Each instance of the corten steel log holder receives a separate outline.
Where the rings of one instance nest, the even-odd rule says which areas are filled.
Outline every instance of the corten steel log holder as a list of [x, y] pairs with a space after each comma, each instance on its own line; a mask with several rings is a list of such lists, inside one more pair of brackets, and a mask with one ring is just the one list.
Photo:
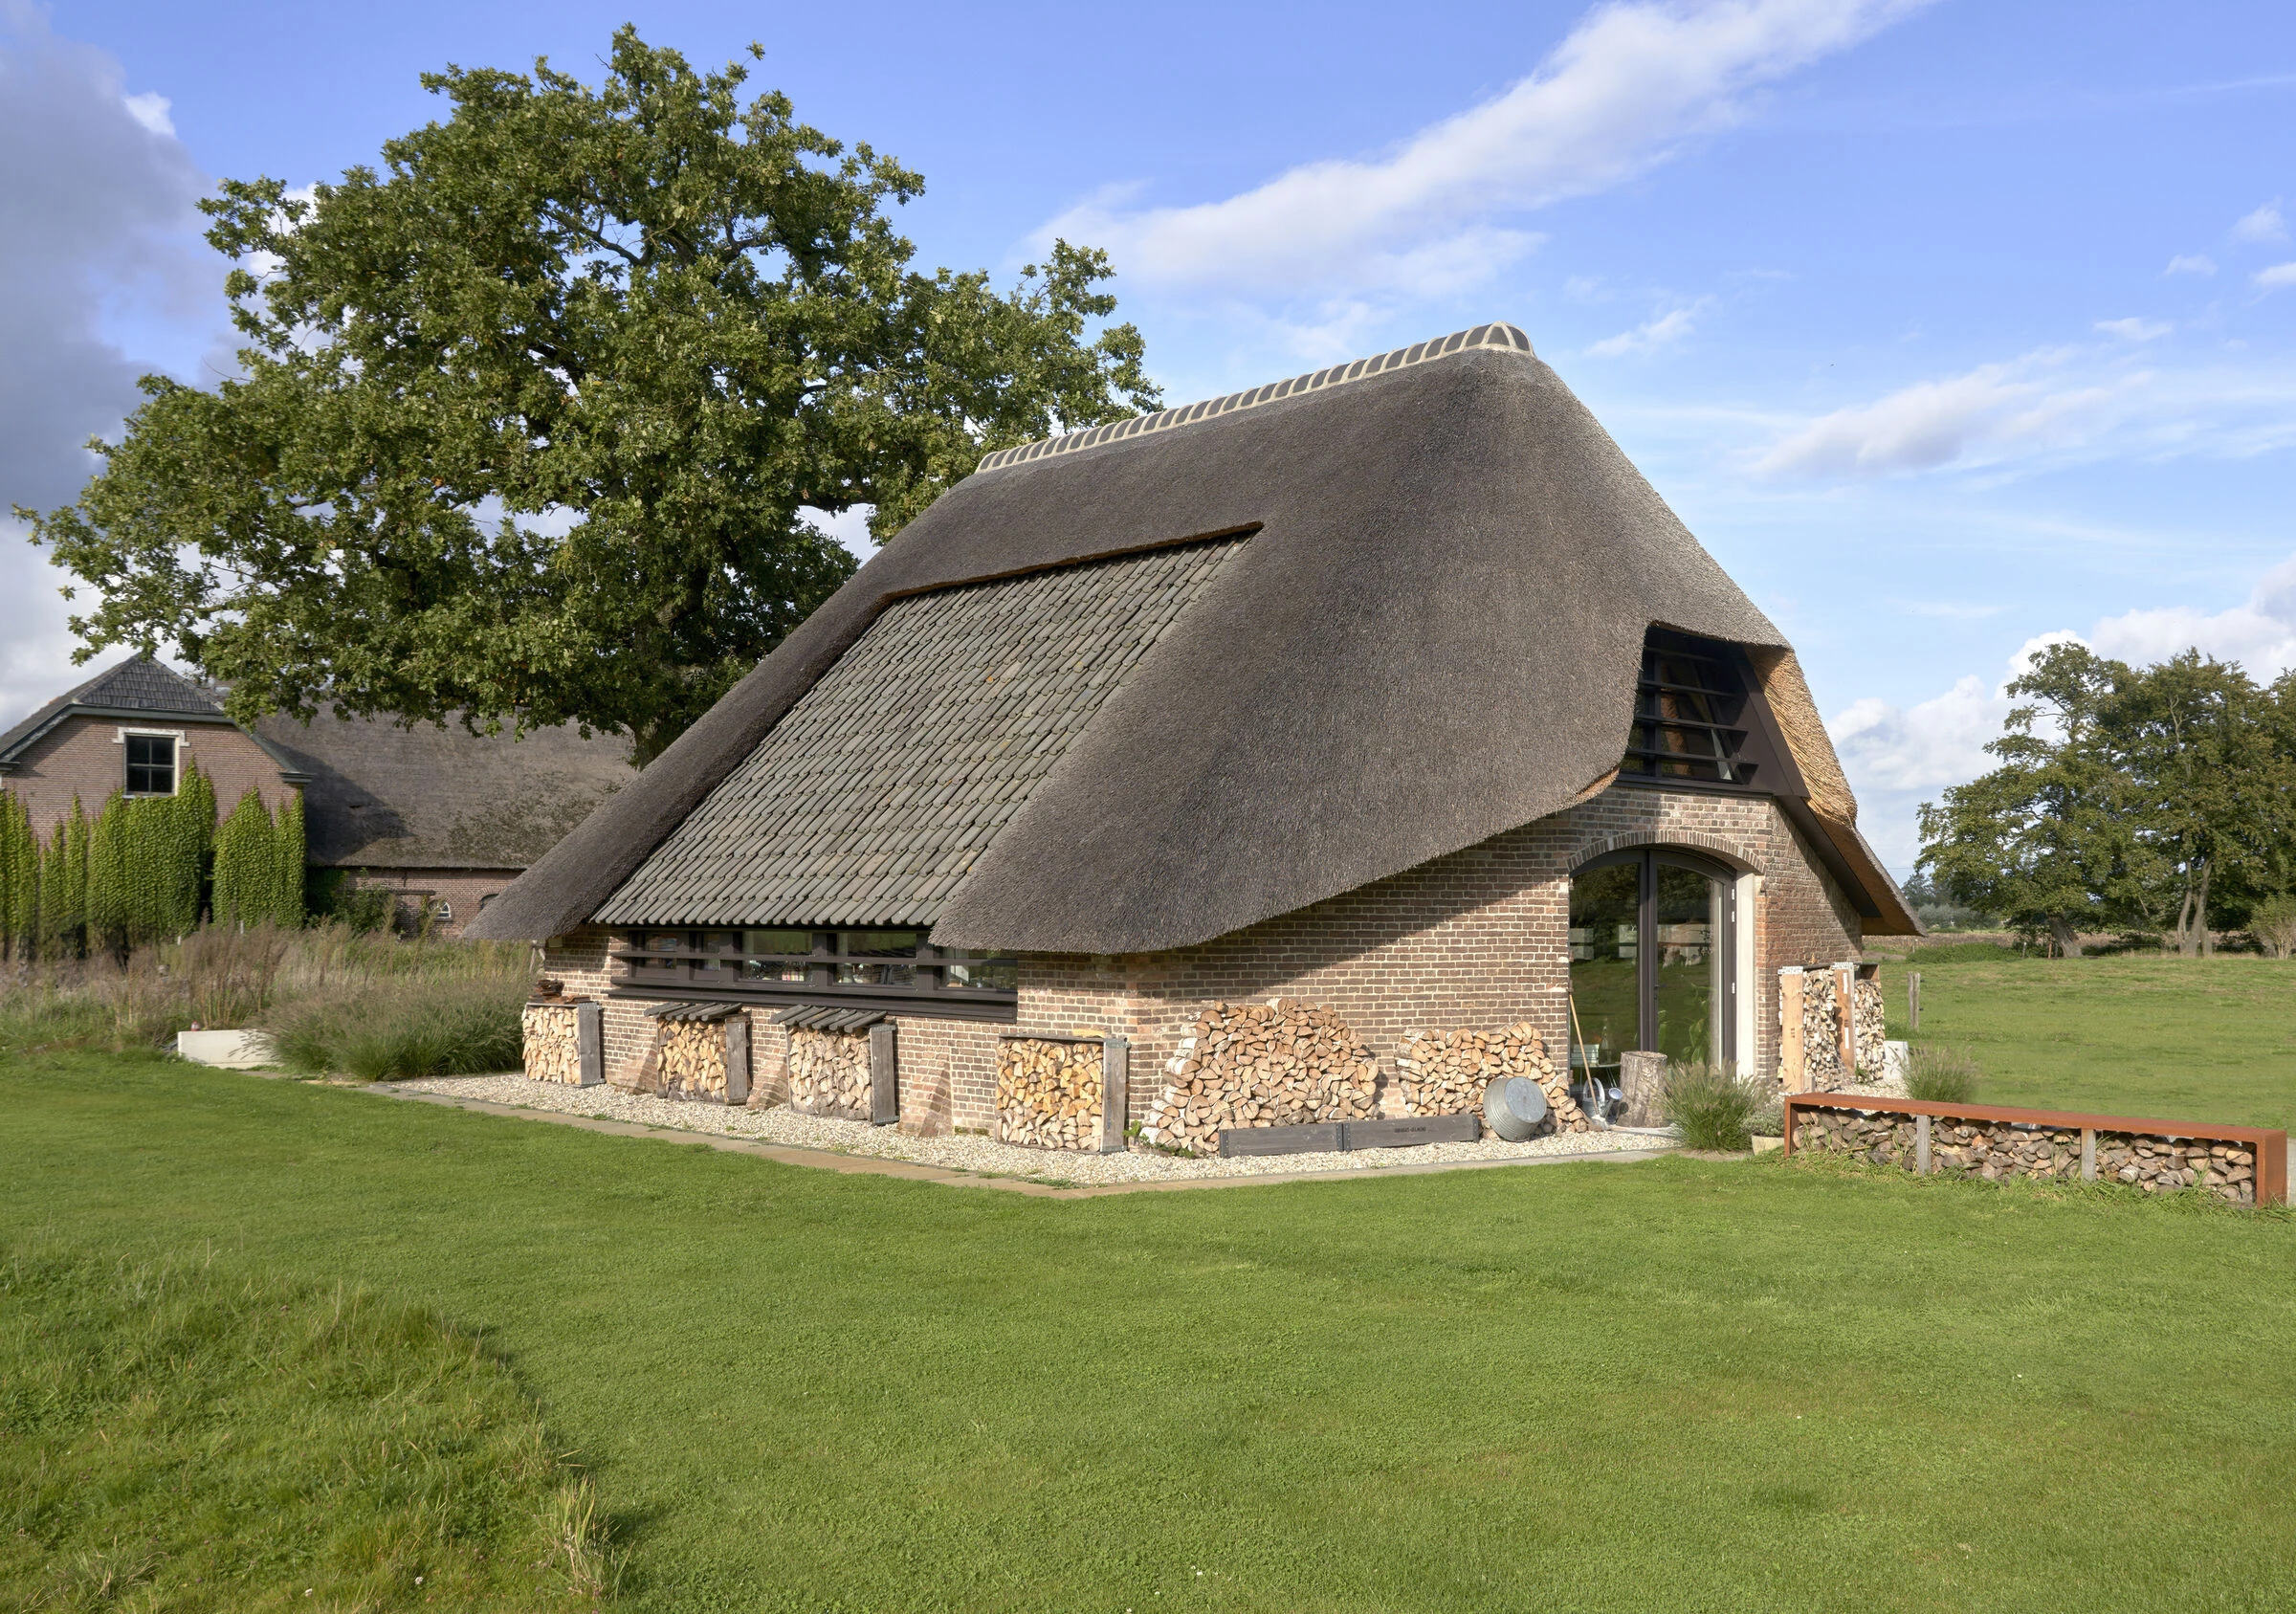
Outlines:
[[2081, 1134], [2083, 1181], [2097, 1180], [2097, 1136], [2101, 1133], [2172, 1140], [2245, 1144], [2253, 1153], [2256, 1205], [2288, 1204], [2288, 1143], [2285, 1130], [2235, 1125], [2202, 1124], [2180, 1120], [1833, 1094], [1790, 1094], [1784, 1098], [1782, 1119], [1784, 1153], [1795, 1152], [1796, 1112], [1827, 1111], [1916, 1117], [1916, 1172], [1927, 1175], [1933, 1169], [1931, 1137], [1935, 1119], [1979, 1121]]
[[576, 1005], [576, 1033], [579, 1086], [585, 1088], [602, 1085], [604, 1081], [603, 1006], [595, 1001], [585, 1001]]

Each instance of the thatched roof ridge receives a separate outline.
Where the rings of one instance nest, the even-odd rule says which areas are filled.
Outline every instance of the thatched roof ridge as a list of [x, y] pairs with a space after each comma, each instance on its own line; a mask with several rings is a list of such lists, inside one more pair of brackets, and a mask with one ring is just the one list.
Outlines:
[[[497, 899], [473, 933], [543, 939], [586, 922], [898, 596], [1227, 534], [1254, 533], [1142, 656], [942, 902], [934, 936], [946, 944], [1091, 953], [1144, 952], [1192, 943], [1363, 885], [1561, 809], [1616, 768], [1627, 731], [1645, 635], [1652, 624], [1749, 646], [1776, 701], [1807, 703], [1785, 639], [1722, 571], [1527, 342], [1484, 338], [1409, 363], [1089, 443], [1005, 457], [942, 495], [651, 765]], [[1825, 828], [1871, 929], [1898, 928], [1903, 906], [1857, 837], [1844, 787]], [[1840, 778], [1815, 713], [1779, 713], [1805, 780]]]

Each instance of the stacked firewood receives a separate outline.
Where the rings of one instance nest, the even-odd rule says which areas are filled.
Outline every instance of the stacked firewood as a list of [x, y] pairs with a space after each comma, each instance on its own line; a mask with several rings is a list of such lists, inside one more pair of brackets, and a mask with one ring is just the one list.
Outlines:
[[1857, 1067], [1870, 1076], [1880, 1073], [1885, 1066], [1886, 1006], [1879, 981], [1861, 979], [1855, 984], [1853, 1027]]
[[724, 1025], [718, 1022], [666, 1023], [659, 1031], [654, 1064], [659, 1093], [665, 1097], [724, 1100], [727, 1087], [727, 1050]]
[[573, 1005], [561, 1002], [528, 1002], [522, 1012], [523, 1069], [529, 1079], [576, 1086], [582, 1082], [577, 1033], [577, 1011]]
[[872, 1089], [869, 1035], [803, 1029], [790, 1032], [787, 1065], [790, 1108], [802, 1113], [863, 1120], [871, 1117]]
[[1275, 999], [1263, 1004], [1215, 1003], [1196, 1025], [1165, 1070], [1171, 1079], [1151, 1109], [1142, 1135], [1149, 1141], [1200, 1153], [1216, 1153], [1223, 1128], [1276, 1126], [1369, 1117], [1376, 1114], [1378, 1070], [1367, 1047], [1336, 1012], [1295, 999]]
[[1535, 1029], [1528, 1023], [1518, 1023], [1492, 1034], [1462, 1029], [1438, 1033], [1409, 1034], [1404, 1053], [1396, 1059], [1406, 1115], [1420, 1117], [1479, 1112], [1489, 1082], [1512, 1075], [1536, 1080], [1546, 1096], [1553, 1130], [1582, 1133], [1588, 1129], [1587, 1118], [1570, 1095], [1567, 1075], [1557, 1072]]
[[1812, 968], [1803, 975], [1803, 1019], [1805, 1070], [1811, 1088], [1822, 1090], [1834, 1087], [1842, 1080], [1835, 984], [1832, 971]]
[[1099, 1147], [1102, 1112], [1103, 1049], [1099, 1043], [1062, 1040], [1010, 1039], [999, 1043], [996, 1093], [999, 1141], [1047, 1148], [1093, 1151]]

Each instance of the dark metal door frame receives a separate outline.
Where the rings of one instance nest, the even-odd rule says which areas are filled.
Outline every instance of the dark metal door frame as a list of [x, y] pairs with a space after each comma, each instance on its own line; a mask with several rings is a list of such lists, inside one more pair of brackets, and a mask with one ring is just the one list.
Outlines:
[[1638, 1049], [1652, 1050], [1658, 1042], [1658, 960], [1656, 910], [1657, 870], [1661, 865], [1686, 869], [1720, 882], [1724, 891], [1722, 933], [1710, 943], [1722, 950], [1727, 997], [1727, 1022], [1731, 1028], [1729, 1058], [1735, 1060], [1738, 981], [1736, 941], [1738, 872], [1719, 860], [1679, 847], [1650, 846], [1611, 852], [1589, 860], [1573, 871], [1572, 879], [1605, 867], [1631, 865], [1638, 866], [1637, 946]]

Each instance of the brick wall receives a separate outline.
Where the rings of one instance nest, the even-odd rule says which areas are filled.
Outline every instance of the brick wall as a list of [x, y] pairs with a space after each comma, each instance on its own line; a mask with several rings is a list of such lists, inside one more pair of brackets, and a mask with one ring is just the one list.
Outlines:
[[518, 875], [518, 870], [385, 868], [344, 870], [358, 886], [390, 890], [411, 911], [425, 895], [446, 902], [452, 908], [452, 920], [436, 926], [441, 935], [456, 935], [476, 916], [483, 900], [500, 894]]
[[[1739, 988], [1756, 993], [1756, 1069], [1771, 1072], [1777, 1060], [1777, 967], [1855, 956], [1861, 930], [1854, 910], [1781, 812], [1767, 799], [1615, 786], [1581, 806], [1328, 900], [1184, 950], [1119, 957], [1024, 955], [1015, 1027], [909, 1016], [899, 1018], [903, 1126], [923, 1132], [993, 1125], [995, 1043], [1000, 1031], [1121, 1032], [1133, 1042], [1130, 1113], [1137, 1123], [1160, 1089], [1162, 1066], [1207, 1002], [1292, 995], [1333, 1006], [1362, 1033], [1388, 1072], [1407, 1032], [1462, 1027], [1490, 1028], [1528, 1019], [1552, 1045], [1567, 1040], [1567, 940], [1570, 871], [1602, 852], [1656, 843], [1695, 849], [1762, 879], [1753, 914], [1755, 979]], [[605, 997], [605, 932], [591, 929], [553, 944], [548, 968], [573, 991]], [[607, 1003], [607, 1063], [642, 1058], [651, 1033], [639, 1003]], [[752, 1012], [756, 1092], [766, 1098], [785, 1046], [763, 1010]]]
[[91, 819], [125, 782], [125, 748], [118, 737], [122, 729], [155, 732], [181, 732], [185, 742], [178, 747], [178, 771], [193, 760], [211, 783], [220, 814], [228, 814], [249, 789], [254, 789], [275, 813], [294, 797], [298, 788], [282, 781], [278, 764], [245, 732], [229, 724], [197, 721], [165, 714], [153, 714], [148, 721], [73, 716], [33, 744], [0, 784], [25, 803], [35, 829], [45, 837], [68, 814], [76, 793]]

